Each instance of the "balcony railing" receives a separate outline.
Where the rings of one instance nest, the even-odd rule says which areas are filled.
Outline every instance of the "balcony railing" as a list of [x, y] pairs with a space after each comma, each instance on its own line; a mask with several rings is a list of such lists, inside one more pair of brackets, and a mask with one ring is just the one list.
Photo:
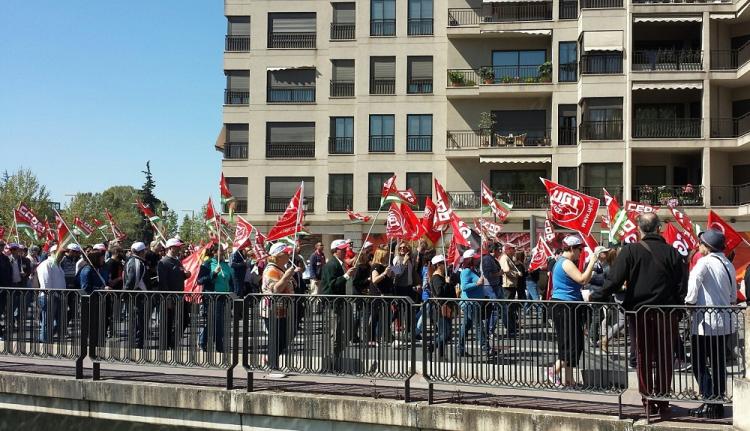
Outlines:
[[[281, 213], [285, 211], [288, 205], [290, 200], [289, 196], [280, 197], [270, 196], [265, 197], [265, 213]], [[314, 213], [314, 197], [304, 197], [303, 200], [305, 208], [305, 213]]]
[[266, 148], [266, 158], [302, 159], [311, 158], [315, 157], [315, 142], [285, 142], [283, 143], [267, 143]]
[[570, 146], [577, 145], [577, 129], [574, 127], [563, 127], [558, 129], [558, 145], [565, 146]]
[[314, 86], [310, 87], [286, 87], [274, 86], [267, 89], [267, 102], [270, 103], [305, 104], [315, 102], [316, 90]]
[[448, 23], [449, 27], [472, 25], [477, 25], [481, 23], [491, 23], [521, 21], [543, 21], [552, 19], [552, 14], [553, 2], [550, 1], [546, 2], [528, 2], [496, 3], [486, 5], [480, 8], [448, 8]]
[[559, 82], [577, 82], [577, 74], [578, 64], [574, 62], [575, 63], [565, 63], [559, 65], [558, 78]]
[[632, 66], [632, 71], [699, 71], [703, 70], [703, 50], [640, 50], [633, 53]]
[[432, 135], [407, 135], [407, 152], [432, 152]]
[[225, 52], [246, 52], [250, 51], [250, 35], [226, 35], [225, 40]]
[[327, 210], [330, 212], [341, 211], [345, 211], [353, 208], [353, 195], [331, 194], [327, 195]]
[[580, 61], [580, 69], [582, 75], [591, 74], [619, 74], [623, 73], [623, 57], [622, 52], [613, 52], [615, 53], [597, 54], [582, 54]]
[[581, 9], [588, 9], [611, 8], [623, 8], [623, 0], [581, 0]]
[[559, 19], [578, 19], [578, 0], [571, 1], [561, 0], [559, 3]]
[[[514, 209], [540, 209], [548, 207], [547, 195], [546, 191], [508, 191], [504, 192], [496, 193], [496, 198], [501, 199], [505, 202], [512, 204]], [[469, 192], [459, 192], [449, 191], [448, 194], [451, 201], [452, 208], [460, 210], [465, 209], [479, 209], [481, 204], [479, 193], [471, 191]]]
[[531, 128], [511, 131], [505, 130], [497, 132], [474, 130], [452, 130], [447, 132], [447, 150], [489, 148], [512, 147], [547, 146], [551, 146], [550, 132], [551, 128], [541, 129], [536, 129]]
[[600, 186], [582, 186], [578, 188], [578, 191], [593, 197], [600, 197], [600, 205], [606, 205], [602, 190], [605, 187], [610, 194], [610, 195], [616, 198], [619, 202], [623, 202], [622, 196], [623, 188], [622, 186], [616, 186], [608, 185], [604, 187]]
[[396, 32], [396, 19], [375, 19], [370, 21], [370, 36], [395, 36]]
[[415, 36], [422, 35], [433, 35], [433, 18], [419, 18], [417, 19], [408, 19], [407, 30], [407, 34]]
[[738, 118], [711, 118], [711, 138], [734, 138], [743, 136], [750, 133], [750, 112]]
[[[235, 197], [235, 207], [233, 213], [246, 214], [248, 209], [248, 203], [247, 198], [239, 198]], [[223, 204], [222, 208], [222, 212], [225, 214], [229, 212], [229, 204]]]
[[391, 95], [395, 94], [395, 78], [393, 79], [372, 79], [370, 82], [370, 94], [375, 95]]
[[727, 50], [711, 50], [710, 67], [713, 70], [735, 70], [741, 67], [750, 61], [750, 42], [744, 43], [744, 45], [737, 49]]
[[666, 206], [670, 205], [687, 206], [703, 206], [703, 185], [641, 185], [633, 187], [631, 196], [632, 200], [649, 204], [654, 205]]
[[732, 0], [632, 0], [633, 5], [634, 4], [694, 4], [722, 3], [732, 3]]
[[329, 137], [329, 154], [354, 154], [354, 137]]
[[611, 120], [607, 121], [583, 121], [579, 126], [579, 134], [581, 140], [622, 140], [623, 135], [622, 130], [623, 125], [622, 120]]
[[354, 82], [334, 81], [330, 81], [330, 97], [346, 98], [350, 98], [354, 97], [354, 89], [355, 85]]
[[[551, 76], [540, 72], [542, 65], [534, 65], [485, 66], [477, 69], [448, 69], [447, 74], [447, 78], [450, 86], [457, 87], [463, 87], [474, 86], [478, 84], [486, 85], [509, 84], [524, 84], [547, 83], [551, 83]], [[491, 72], [491, 75], [483, 74], [486, 72]]]
[[394, 135], [370, 135], [369, 140], [369, 152], [375, 153], [384, 152], [394, 152]]
[[409, 79], [407, 83], [407, 94], [429, 94], [433, 92], [433, 79]]
[[316, 33], [312, 32], [273, 32], [269, 34], [268, 44], [268, 48], [308, 49], [316, 47]]
[[224, 105], [249, 105], [249, 90], [225, 89], [224, 100]]
[[676, 118], [674, 119], [635, 119], [632, 126], [632, 138], [638, 138], [700, 138], [702, 135], [702, 119], [698, 118]]
[[711, 206], [737, 206], [750, 204], [750, 184], [744, 184], [740, 185], [727, 185], [711, 186]]
[[354, 23], [331, 23], [330, 40], [334, 41], [347, 40], [354, 40], [356, 37], [356, 27]]
[[224, 159], [248, 159], [248, 143], [225, 143], [224, 148]]

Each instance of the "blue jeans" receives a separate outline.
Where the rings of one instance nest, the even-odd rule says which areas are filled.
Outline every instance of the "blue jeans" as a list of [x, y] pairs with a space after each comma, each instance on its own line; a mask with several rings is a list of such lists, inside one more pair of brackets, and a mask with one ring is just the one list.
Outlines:
[[486, 328], [482, 323], [481, 317], [483, 304], [472, 301], [461, 301], [462, 321], [459, 335], [458, 354], [465, 354], [465, 344], [468, 332], [472, 327], [476, 328], [478, 341], [483, 350], [488, 350], [489, 346], [487, 340]]
[[[201, 329], [199, 337], [200, 348], [206, 351], [208, 347], [208, 341], [209, 335], [213, 335], [213, 339], [216, 347], [216, 351], [220, 353], [224, 353], [224, 318], [225, 302], [223, 298], [215, 297], [213, 301], [207, 304], [204, 302], [203, 306], [206, 307], [206, 320], [205, 324]], [[210, 334], [209, 328], [210, 326], [210, 320], [213, 320], [213, 334]]]
[[[49, 291], [44, 294], [39, 296], [40, 316], [40, 333], [39, 342], [46, 343], [50, 342], [50, 335], [48, 329], [48, 324], [50, 327], [49, 329], [53, 334], [60, 331], [60, 301], [58, 297]], [[53, 321], [49, 321], [50, 317]]]
[[435, 335], [435, 341], [434, 339], [435, 348], [439, 356], [443, 356], [445, 352], [445, 347], [447, 343], [451, 341], [452, 327], [452, 322], [451, 318], [447, 318], [442, 316], [437, 316], [437, 331]]
[[530, 279], [526, 279], [526, 289], [528, 294], [528, 298], [535, 301], [540, 299], [540, 296], [538, 290], [538, 286], [536, 282]]

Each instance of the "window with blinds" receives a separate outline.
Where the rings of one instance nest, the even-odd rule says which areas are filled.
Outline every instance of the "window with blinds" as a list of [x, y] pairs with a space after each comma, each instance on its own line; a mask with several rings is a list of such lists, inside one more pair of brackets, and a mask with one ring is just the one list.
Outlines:
[[268, 18], [268, 48], [291, 48], [295, 49], [304, 48], [315, 48], [316, 34], [316, 13], [269, 13]]
[[249, 71], [225, 71], [227, 82], [225, 92], [225, 104], [230, 105], [247, 105], [249, 102]]
[[384, 183], [393, 176], [393, 172], [372, 172], [368, 174], [368, 211], [375, 211], [379, 209], [382, 189]]
[[370, 74], [371, 75], [370, 90], [370, 94], [395, 94], [395, 72], [396, 66], [395, 61], [395, 57], [371, 57]]
[[286, 208], [291, 198], [294, 194], [299, 186], [304, 181], [303, 207], [308, 214], [314, 212], [315, 181], [314, 177], [265, 177], [265, 212], [283, 212]]
[[355, 39], [355, 30], [356, 14], [355, 3], [332, 3], [333, 12], [332, 19], [330, 40], [351, 40]]
[[420, 56], [416, 57], [407, 57], [407, 80], [408, 78], [407, 92], [411, 94], [419, 94], [432, 93], [433, 71], [433, 58], [430, 56]]
[[248, 155], [249, 131], [249, 124], [226, 124], [225, 127], [226, 133], [225, 138], [224, 153], [226, 159], [247, 159]]
[[250, 48], [250, 16], [227, 16], [227, 33], [225, 43], [225, 51], [230, 52], [247, 52]]
[[266, 158], [314, 158], [315, 152], [315, 122], [269, 122], [267, 125], [266, 148]]
[[354, 97], [355, 68], [355, 64], [354, 60], [331, 60], [332, 64], [332, 75], [330, 97]]

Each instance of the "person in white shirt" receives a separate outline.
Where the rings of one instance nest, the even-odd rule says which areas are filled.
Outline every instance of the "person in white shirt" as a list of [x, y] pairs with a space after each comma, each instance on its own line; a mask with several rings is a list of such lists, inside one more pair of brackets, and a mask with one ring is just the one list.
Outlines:
[[[60, 310], [61, 304], [67, 304], [64, 300], [66, 285], [65, 273], [60, 265], [64, 254], [57, 252], [57, 246], [50, 247], [50, 255], [46, 260], [39, 264], [36, 271], [39, 287], [41, 290], [39, 294], [40, 316], [40, 336], [39, 341], [45, 343], [50, 342], [50, 332], [59, 334], [63, 332], [61, 327]], [[56, 290], [60, 292], [50, 292]]]
[[[686, 304], [702, 307], [692, 311], [691, 335], [693, 372], [698, 383], [702, 397], [707, 400], [722, 400], [726, 393], [726, 343], [737, 324], [737, 316], [728, 310], [714, 307], [728, 307], [737, 301], [736, 274], [734, 267], [724, 254], [725, 244], [725, 235], [716, 229], [709, 229], [700, 235], [699, 253], [704, 256], [696, 264], [690, 273], [688, 283], [688, 290], [685, 300]], [[723, 417], [723, 404], [706, 403], [698, 408], [690, 410], [690, 414], [695, 417], [718, 418]]]

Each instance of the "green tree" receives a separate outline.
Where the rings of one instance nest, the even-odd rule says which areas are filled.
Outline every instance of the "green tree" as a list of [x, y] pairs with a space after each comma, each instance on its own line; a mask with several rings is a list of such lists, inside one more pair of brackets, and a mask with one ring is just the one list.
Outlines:
[[162, 201], [158, 208], [158, 211], [155, 213], [162, 219], [160, 229], [164, 235], [168, 238], [174, 237], [178, 232], [179, 224], [178, 217], [177, 213], [173, 210], [169, 209], [167, 202]]
[[5, 170], [0, 178], [0, 225], [10, 228], [14, 225], [13, 210], [22, 202], [30, 206], [41, 219], [53, 217], [49, 193], [45, 185], [41, 184], [35, 174], [29, 169], [20, 168], [20, 169], [12, 173]]
[[[142, 217], [134, 205], [135, 199], [139, 196], [139, 191], [131, 186], [113, 186], [100, 193], [77, 193], [66, 207], [64, 211], [64, 218], [70, 224], [77, 215], [90, 223], [94, 217], [107, 223], [104, 215], [105, 209], [109, 210], [119, 227], [126, 233], [128, 242], [141, 240], [140, 224]], [[99, 242], [103, 239], [100, 233], [96, 232], [89, 238], [78, 238], [82, 243], [86, 244]], [[106, 229], [104, 234], [112, 240], [112, 233], [110, 229]]]
[[207, 226], [204, 221], [205, 205], [201, 210], [194, 213], [189, 216], [186, 214], [183, 218], [178, 232], [182, 240], [191, 244], [198, 244], [201, 242], [206, 242], [209, 238]]
[[[139, 192], [139, 197], [143, 203], [155, 211], [160, 207], [161, 202], [154, 194], [156, 184], [150, 169], [150, 161], [146, 161], [146, 170], [142, 171], [145, 176], [145, 181]], [[154, 232], [148, 220], [143, 217], [140, 226], [140, 233], [138, 237], [143, 239], [147, 243], [153, 240], [154, 236]], [[162, 214], [156, 214], [160, 216]]]

